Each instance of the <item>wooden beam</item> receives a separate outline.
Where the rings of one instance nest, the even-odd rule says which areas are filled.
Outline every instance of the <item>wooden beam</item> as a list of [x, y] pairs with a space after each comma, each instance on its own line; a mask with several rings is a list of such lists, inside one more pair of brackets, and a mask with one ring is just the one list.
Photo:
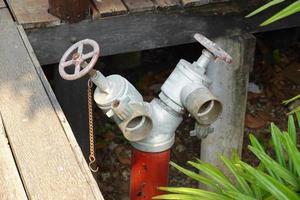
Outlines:
[[60, 19], [48, 13], [48, 9], [49, 5], [47, 0], [33, 0], [35, 1], [29, 0], [7, 0], [9, 7], [15, 18], [19, 24], [24, 24], [24, 27], [27, 28], [35, 27], [52, 26], [59, 25], [60, 23]]
[[64, 198], [69, 199], [96, 199], [103, 200], [102, 196], [86, 164], [75, 140], [71, 133], [66, 131], [63, 124], [62, 124], [51, 99], [48, 95], [47, 90], [42, 82], [30, 55], [13, 20], [6, 23], [4, 28], [0, 30], [2, 39], [0, 43], [1, 54], [0, 55], [0, 65], [1, 69], [0, 78], [0, 109], [5, 125], [7, 135], [25, 188], [29, 199], [60, 199]]
[[105, 0], [99, 1], [95, 0], [93, 1], [96, 7], [95, 9], [93, 6], [93, 11], [92, 16], [94, 19], [102, 17], [112, 16], [119, 15], [127, 13], [127, 9], [126, 7], [121, 0]]
[[123, 0], [124, 3], [129, 10], [129, 11], [133, 12], [137, 12], [153, 10], [155, 8], [155, 4], [150, 0], [137, 0], [139, 1], [133, 0]]
[[196, 6], [203, 5], [211, 3], [214, 3], [227, 2], [231, 0], [181, 0], [181, 1], [184, 6]]
[[45, 28], [26, 30], [30, 41], [41, 64], [57, 63], [63, 54], [75, 41], [87, 38], [96, 40], [100, 46], [102, 56], [128, 52], [137, 51], [194, 42], [193, 34], [197, 32], [201, 33], [211, 38], [223, 35], [231, 36], [249, 32], [259, 32], [299, 26], [299, 21], [300, 13], [293, 15], [286, 19], [277, 22], [266, 27], [258, 27], [259, 23], [272, 14], [265, 12], [255, 18], [249, 19], [245, 19], [243, 14], [233, 14], [221, 16], [216, 16], [204, 15], [196, 11], [185, 13], [171, 12], [162, 12], [142, 14], [132, 14], [89, 21], [81, 22], [77, 24], [66, 24], [50, 28]]
[[18, 170], [14, 161], [13, 155], [10, 148], [8, 139], [7, 139], [4, 127], [2, 121], [1, 112], [0, 115], [0, 186], [1, 190], [0, 195], [0, 199], [11, 200], [27, 200], [27, 197], [24, 189], [22, 183], [21, 179], [19, 175]]
[[222, 49], [229, 53], [233, 59], [233, 63], [229, 65], [222, 62], [212, 63], [207, 69], [207, 76], [213, 81], [210, 89], [223, 104], [223, 111], [219, 119], [211, 125], [215, 131], [206, 138], [201, 141], [201, 161], [209, 162], [223, 170], [225, 173], [230, 174], [219, 157], [220, 155], [224, 155], [230, 158], [234, 149], [241, 155], [243, 142], [244, 126], [244, 120], [246, 108], [247, 91], [249, 72], [252, 67], [254, 59], [255, 43], [255, 37], [249, 34], [244, 34], [246, 35], [231, 37], [220, 37], [215, 40], [216, 43], [220, 45]]
[[155, 0], [153, 1], [157, 8], [160, 9], [160, 8], [167, 9], [176, 8], [180, 6], [181, 5], [179, 1], [180, 0]]
[[5, 8], [6, 6], [4, 0], [0, 0], [0, 8]]

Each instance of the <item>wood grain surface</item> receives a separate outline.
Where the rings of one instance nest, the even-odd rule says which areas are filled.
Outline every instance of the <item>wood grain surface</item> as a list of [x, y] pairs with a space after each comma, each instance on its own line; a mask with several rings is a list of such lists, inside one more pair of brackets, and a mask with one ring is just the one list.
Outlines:
[[86, 166], [84, 159], [78, 159], [78, 154], [83, 157], [70, 133], [66, 133], [41, 81], [39, 76], [17, 28], [11, 18], [11, 23], [6, 23], [4, 28], [0, 30], [1, 37], [0, 44], [1, 53], [0, 56], [0, 66], [1, 70], [0, 77], [0, 109], [6, 130], [7, 136], [11, 146], [17, 166], [29, 199], [103, 199], [101, 193], [91, 181], [91, 175]]
[[2, 121], [1, 112], [0, 115], [0, 167], [0, 199], [7, 200], [27, 200], [27, 197], [24, 189], [22, 183], [21, 179], [19, 175], [18, 170], [14, 161], [13, 154], [12, 154], [8, 140], [6, 136], [5, 130]]
[[103, 17], [119, 15], [127, 13], [127, 9], [126, 7], [121, 0], [103, 0], [100, 2], [96, 0], [94, 0], [94, 5], [95, 3], [96, 8], [93, 9], [93, 18]]
[[46, 26], [50, 26], [59, 25], [60, 23], [60, 19], [48, 13], [48, 7], [49, 9], [48, 0], [7, 0], [9, 7], [18, 23], [23, 25], [24, 28], [42, 27]]

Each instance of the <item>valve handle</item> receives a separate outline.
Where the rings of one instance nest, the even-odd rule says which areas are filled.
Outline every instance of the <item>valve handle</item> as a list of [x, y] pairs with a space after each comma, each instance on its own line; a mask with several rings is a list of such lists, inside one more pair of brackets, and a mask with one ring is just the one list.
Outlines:
[[219, 59], [225, 61], [227, 63], [231, 63], [232, 61], [232, 60], [231, 56], [222, 49], [215, 43], [210, 40], [201, 34], [197, 33], [194, 36], [195, 39], [202, 45], [211, 53], [215, 56], [216, 59]]
[[[59, 66], [59, 72], [61, 77], [66, 80], [75, 80], [80, 78], [87, 74], [94, 66], [96, 63], [98, 59], [100, 53], [99, 46], [96, 41], [89, 39], [84, 39], [74, 44], [65, 52], [60, 61]], [[83, 54], [83, 49], [84, 45], [88, 45], [92, 47], [92, 51], [88, 53]], [[74, 65], [74, 69], [73, 73], [68, 73], [66, 70], [67, 67], [71, 66]], [[73, 53], [72, 55], [71, 60], [66, 60], [70, 57], [71, 53], [72, 53]], [[88, 63], [86, 61], [88, 60], [91, 59]], [[77, 50], [74, 54], [73, 52], [76, 50], [77, 48]]]

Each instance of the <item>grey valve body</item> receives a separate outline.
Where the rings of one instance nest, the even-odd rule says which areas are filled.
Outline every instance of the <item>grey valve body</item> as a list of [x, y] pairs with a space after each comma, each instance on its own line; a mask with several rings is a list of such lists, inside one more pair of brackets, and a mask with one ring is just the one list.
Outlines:
[[[142, 96], [133, 85], [120, 75], [112, 75], [105, 77], [100, 71], [92, 70], [97, 60], [100, 52], [98, 44], [94, 40], [87, 39], [80, 41], [73, 45], [66, 51], [61, 60], [59, 66], [60, 75], [67, 80], [75, 80], [88, 74], [93, 82], [97, 87], [94, 93], [94, 99], [97, 105], [106, 115], [114, 120], [122, 132], [125, 138], [129, 140], [134, 147], [142, 151], [149, 152], [160, 152], [168, 149], [173, 145], [175, 137], [175, 131], [183, 119], [183, 113], [188, 112], [196, 121], [196, 129], [192, 134], [204, 137], [211, 132], [208, 126], [216, 120], [222, 110], [222, 105], [220, 101], [213, 96], [208, 88], [211, 82], [205, 74], [206, 69], [210, 62], [216, 59], [221, 59], [227, 62], [231, 62], [231, 57], [218, 46], [200, 34], [195, 34], [194, 38], [206, 48], [202, 53], [198, 60], [192, 63], [182, 59], [178, 63], [176, 67], [162, 86], [161, 91], [158, 98], [153, 99], [150, 103], [144, 102]], [[85, 45], [90, 45], [93, 50], [88, 53], [84, 53], [83, 49]], [[74, 72], [71, 74], [65, 69], [70, 66], [74, 66]], [[68, 60], [71, 53], [77, 49], [77, 52], [72, 55], [72, 59]]]
[[143, 101], [141, 94], [124, 78], [118, 75], [113, 75], [106, 77], [108, 88], [106, 91], [99, 88], [95, 89], [94, 98], [96, 103], [104, 112], [116, 122], [126, 138], [131, 142], [132, 146], [142, 151], [149, 152], [160, 152], [168, 149], [173, 145], [175, 138], [175, 132], [177, 128], [182, 121], [184, 112], [187, 111], [195, 118], [198, 123], [205, 127], [213, 122], [221, 112], [222, 108], [221, 103], [209, 92], [208, 87], [211, 82], [205, 74], [206, 66], [215, 58], [209, 53], [204, 50], [203, 53], [197, 61], [192, 64], [185, 60], [180, 60], [176, 67], [162, 86], [160, 95], [158, 100], [156, 98], [149, 103]]

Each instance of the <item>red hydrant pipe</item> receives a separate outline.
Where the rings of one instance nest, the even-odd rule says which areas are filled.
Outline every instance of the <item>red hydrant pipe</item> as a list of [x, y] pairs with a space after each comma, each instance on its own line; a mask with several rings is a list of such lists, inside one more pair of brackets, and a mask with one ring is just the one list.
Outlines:
[[130, 185], [130, 200], [151, 200], [155, 196], [162, 194], [163, 192], [157, 189], [158, 187], [163, 186], [168, 186], [169, 171], [170, 149], [162, 152], [155, 153], [139, 151], [139, 150], [133, 148], [132, 153]]

